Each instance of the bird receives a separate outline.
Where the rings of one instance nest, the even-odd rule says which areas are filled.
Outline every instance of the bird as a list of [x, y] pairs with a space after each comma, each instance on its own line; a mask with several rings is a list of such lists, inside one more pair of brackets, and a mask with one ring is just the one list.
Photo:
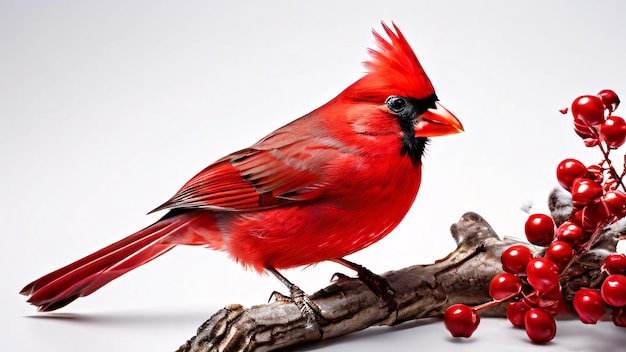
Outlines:
[[181, 245], [199, 246], [225, 252], [245, 268], [274, 275], [290, 290], [290, 297], [304, 313], [318, 312], [318, 308], [299, 288], [279, 272], [284, 269], [307, 266], [324, 261], [333, 261], [355, 270], [370, 288], [386, 287], [379, 277], [363, 267], [344, 258], [382, 239], [398, 225], [412, 206], [421, 184], [423, 156], [430, 138], [458, 133], [464, 130], [460, 121], [440, 103], [432, 84], [409, 44], [395, 23], [381, 23], [386, 37], [371, 29], [376, 47], [368, 49], [369, 59], [364, 62], [365, 74], [322, 106], [272, 132], [251, 146], [227, 155], [202, 170], [186, 183], [168, 200], [151, 212], [164, 211], [164, 215], [152, 225], [31, 282], [20, 291], [40, 311], [53, 311], [94, 292], [109, 282]]

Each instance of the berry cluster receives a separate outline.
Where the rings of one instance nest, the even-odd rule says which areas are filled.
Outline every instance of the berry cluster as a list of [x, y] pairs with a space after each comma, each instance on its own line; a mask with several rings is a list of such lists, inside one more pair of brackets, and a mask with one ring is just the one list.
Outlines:
[[[501, 256], [503, 271], [490, 281], [489, 293], [493, 301], [472, 307], [461, 304], [451, 305], [444, 314], [444, 324], [454, 337], [470, 337], [480, 322], [479, 311], [501, 303], [507, 302], [506, 315], [513, 326], [524, 327], [530, 340], [536, 343], [547, 343], [555, 337], [556, 323], [554, 317], [565, 305], [561, 289], [561, 281], [575, 257], [589, 250], [595, 239], [606, 226], [626, 216], [626, 195], [623, 180], [626, 173], [626, 164], [621, 174], [617, 173], [609, 157], [611, 151], [626, 143], [626, 121], [612, 114], [621, 102], [613, 90], [603, 90], [595, 96], [585, 94], [575, 99], [571, 107], [576, 134], [581, 137], [587, 147], [599, 147], [604, 159], [598, 164], [587, 166], [575, 159], [565, 159], [558, 165], [556, 173], [558, 183], [572, 195], [572, 212], [568, 219], [557, 227], [552, 217], [544, 214], [531, 214], [525, 224], [525, 234], [531, 244], [547, 247], [542, 258], [535, 256], [527, 245], [514, 245], [506, 249]], [[583, 324], [594, 324], [600, 319], [611, 314], [614, 325], [626, 327], [626, 254], [611, 253], [601, 262], [601, 269], [606, 277], [600, 289], [582, 288], [575, 293], [573, 301], [574, 308]], [[561, 113], [566, 114], [568, 109], [562, 109]]]

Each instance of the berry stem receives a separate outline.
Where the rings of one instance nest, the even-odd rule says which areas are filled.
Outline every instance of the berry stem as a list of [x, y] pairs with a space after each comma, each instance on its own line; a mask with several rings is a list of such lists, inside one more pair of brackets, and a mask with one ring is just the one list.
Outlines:
[[579, 260], [579, 258], [589, 252], [589, 251], [596, 243], [600, 237], [600, 234], [603, 233], [605, 228], [613, 222], [610, 220], [606, 220], [605, 222], [598, 226], [590, 237], [590, 238], [584, 245], [577, 249], [569, 262], [561, 272], [561, 281], [567, 280], [578, 275], [580, 273], [575, 271], [570, 270], [570, 267]]
[[490, 301], [474, 306], [473, 309], [478, 312], [479, 311], [490, 308], [504, 302], [506, 302], [520, 295], [520, 292], [515, 292], [517, 293], [513, 293], [510, 295], [498, 300], [494, 299], [495, 300]]
[[[611, 149], [607, 147], [606, 149], [603, 144], [601, 141], [597, 144], [603, 156], [605, 162], [608, 166], [608, 170], [610, 174], [622, 188], [626, 192], [626, 187], [623, 182], [622, 179], [626, 170], [626, 165], [624, 171], [620, 177], [617, 172], [613, 166], [610, 157], [610, 153]], [[625, 156], [625, 166], [626, 164], [626, 154]]]
[[486, 302], [473, 307], [474, 310], [478, 312], [479, 311], [495, 306], [511, 298], [513, 297], [511, 297], [504, 300], [495, 300]]

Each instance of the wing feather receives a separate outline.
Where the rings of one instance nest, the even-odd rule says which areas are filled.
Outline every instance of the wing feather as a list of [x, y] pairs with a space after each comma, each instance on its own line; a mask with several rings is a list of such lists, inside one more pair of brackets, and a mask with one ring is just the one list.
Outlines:
[[201, 208], [222, 211], [251, 211], [264, 209], [316, 198], [323, 194], [328, 184], [324, 182], [324, 167], [347, 151], [340, 143], [327, 137], [319, 138], [307, 133], [290, 134], [287, 129], [297, 127], [287, 125], [251, 147], [229, 155], [204, 169], [189, 181], [169, 200], [154, 210], [190, 208]]

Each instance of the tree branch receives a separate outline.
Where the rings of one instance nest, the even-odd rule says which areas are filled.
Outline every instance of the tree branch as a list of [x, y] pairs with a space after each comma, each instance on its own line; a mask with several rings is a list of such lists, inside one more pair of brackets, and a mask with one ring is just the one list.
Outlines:
[[[486, 220], [476, 213], [468, 212], [455, 224], [451, 225], [451, 233], [459, 247], [446, 257], [430, 265], [417, 265], [383, 274], [394, 291], [398, 311], [392, 310], [359, 280], [341, 276], [331, 285], [310, 296], [321, 309], [324, 319], [319, 322], [320, 331], [309, 326], [297, 307], [291, 302], [276, 302], [246, 308], [236, 304], [227, 306], [216, 313], [199, 328], [196, 335], [179, 348], [178, 352], [245, 351], [267, 351], [344, 335], [377, 325], [392, 325], [411, 320], [428, 317], [442, 316], [447, 307], [456, 303], [476, 305], [490, 300], [488, 290], [490, 279], [502, 271], [500, 260], [501, 253], [511, 245], [522, 243], [528, 246], [538, 255], [545, 249], [507, 238], [501, 241]], [[595, 242], [595, 247], [576, 255], [562, 284], [565, 300], [570, 303], [573, 293], [580, 287], [598, 287], [603, 275], [599, 269], [599, 263], [609, 253], [615, 251], [621, 227], [615, 226], [606, 229]], [[480, 315], [504, 316], [504, 304], [485, 310]], [[551, 199], [553, 214], [568, 206], [567, 202], [559, 205]]]

